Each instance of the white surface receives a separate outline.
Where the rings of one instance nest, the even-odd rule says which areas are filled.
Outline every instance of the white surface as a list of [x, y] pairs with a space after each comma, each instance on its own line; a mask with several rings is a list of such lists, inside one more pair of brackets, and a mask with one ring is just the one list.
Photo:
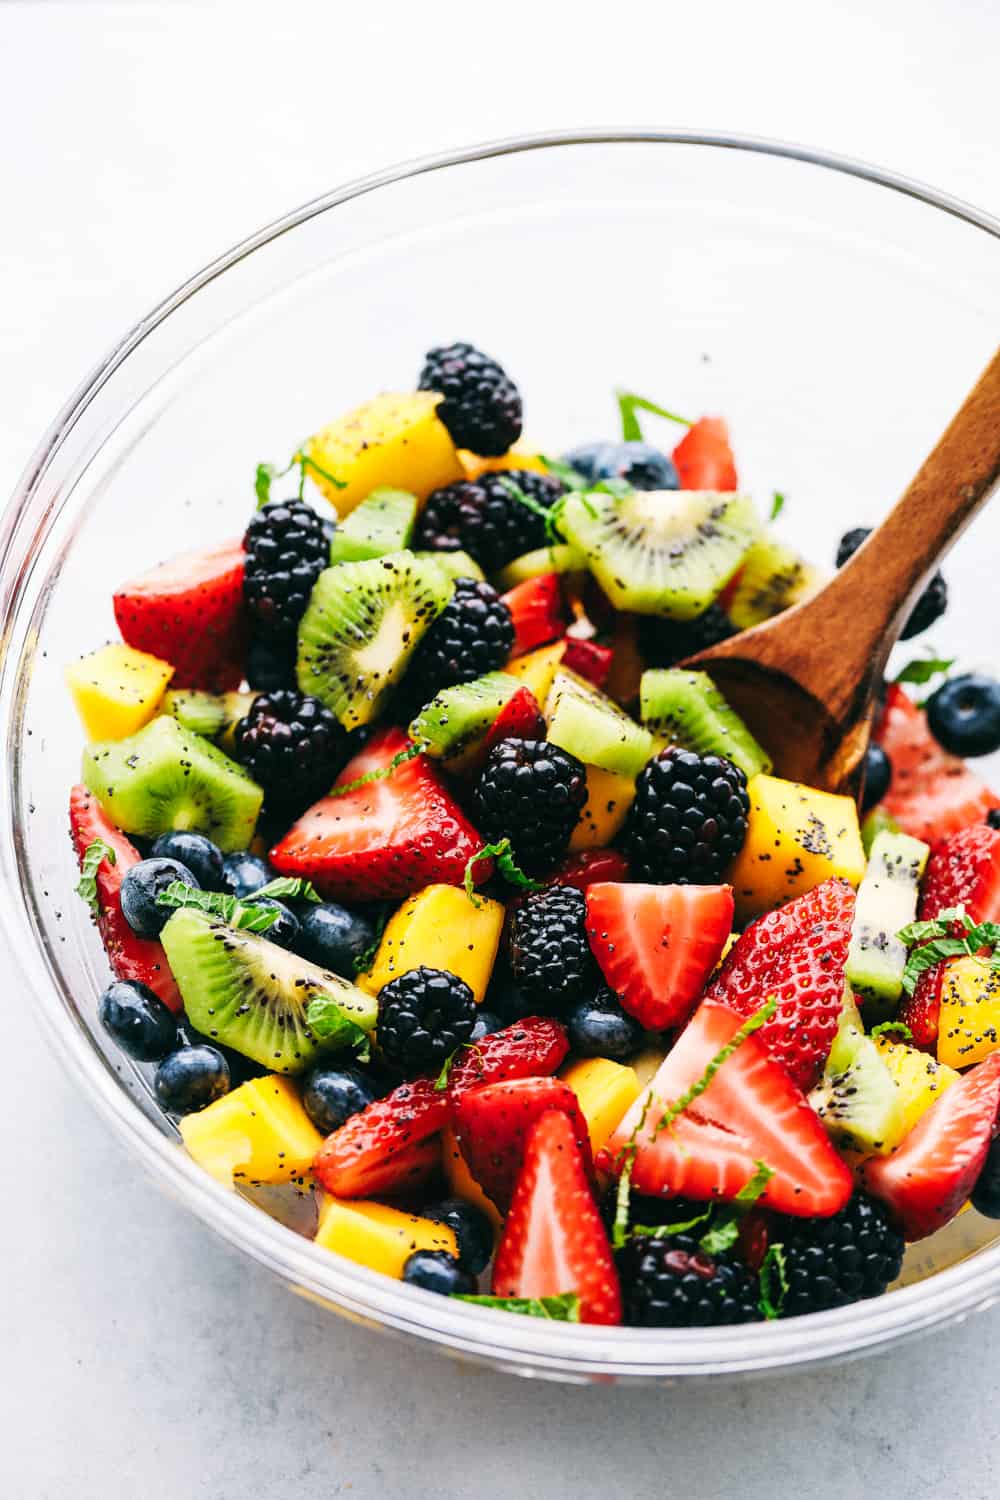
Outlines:
[[[817, 4], [609, 5], [590, 23], [581, 4], [400, 3], [302, 6], [73, 3], [0, 4], [0, 494], [8, 490], [37, 437], [73, 384], [126, 324], [207, 257], [288, 206], [383, 162], [463, 141], [564, 124], [686, 124], [776, 134], [869, 157], [998, 210], [995, 65], [1000, 52], [1000, 13], [992, 0], [849, 0]], [[993, 1313], [881, 1359], [829, 1373], [720, 1391], [563, 1390], [467, 1370], [334, 1321], [287, 1294], [156, 1194], [67, 1085], [26, 1018], [4, 1074], [0, 1283], [6, 1394], [0, 1406], [0, 1494], [13, 1500], [107, 1500], [355, 1495], [595, 1497], [617, 1492], [698, 1498], [952, 1495], [979, 1500], [992, 1496], [1000, 1374], [1000, 1319]], [[28, 999], [8, 976], [5, 1013], [11, 1023]]]

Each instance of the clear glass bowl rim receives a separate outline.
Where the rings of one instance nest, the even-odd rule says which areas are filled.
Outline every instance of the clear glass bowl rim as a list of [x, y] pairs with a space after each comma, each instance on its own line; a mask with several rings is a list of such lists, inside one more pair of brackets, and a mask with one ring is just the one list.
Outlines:
[[[229, 1242], [287, 1281], [293, 1289], [362, 1323], [408, 1335], [461, 1356], [520, 1373], [573, 1381], [606, 1380], [647, 1381], [774, 1372], [860, 1356], [991, 1305], [1000, 1295], [1000, 1244], [879, 1300], [787, 1322], [710, 1330], [634, 1330], [565, 1325], [485, 1311], [410, 1288], [316, 1248], [240, 1198], [221, 1189], [151, 1123], [109, 1072], [81, 1026], [74, 1026], [24, 923], [7, 903], [0, 903], [0, 921], [19, 966], [30, 979], [40, 1013], [60, 1058], [121, 1137], [164, 1187]], [[191, 276], [126, 333], [82, 381], [49, 427], [28, 462], [0, 523], [0, 597], [7, 599], [0, 641], [6, 640], [17, 608], [15, 588], [9, 588], [42, 543], [31, 523], [45, 499], [40, 493], [54, 457], [99, 391], [149, 334], [196, 293], [258, 249], [321, 213], [404, 179], [498, 157], [582, 146], [688, 146], [785, 158], [859, 179], [915, 199], [1000, 239], [1000, 220], [954, 197], [866, 162], [792, 143], [726, 132], [636, 129], [561, 130], [501, 140], [409, 160], [339, 186], [267, 225]], [[15, 805], [8, 788], [4, 835], [9, 851]]]

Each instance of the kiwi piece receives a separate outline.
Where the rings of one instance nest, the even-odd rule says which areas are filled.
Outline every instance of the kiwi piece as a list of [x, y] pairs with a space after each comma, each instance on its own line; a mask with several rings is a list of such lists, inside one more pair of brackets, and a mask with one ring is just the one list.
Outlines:
[[371, 560], [340, 564], [319, 574], [298, 632], [297, 678], [301, 691], [319, 698], [348, 730], [367, 724], [378, 718], [392, 688], [400, 679], [421, 637], [449, 600], [453, 585], [434, 560], [418, 559], [412, 552], [402, 551]]
[[602, 491], [569, 494], [560, 517], [560, 527], [570, 542], [584, 553], [590, 570], [616, 608], [646, 614], [660, 614], [683, 620], [695, 618], [707, 609], [740, 566], [758, 531], [758, 521], [751, 499], [736, 492], [682, 491], [650, 491], [613, 494]]
[[419, 713], [409, 727], [410, 740], [423, 747], [428, 757], [450, 761], [457, 759], [483, 738], [507, 703], [521, 687], [519, 680], [502, 672], [492, 672], [470, 682], [451, 686], [440, 691]]
[[452, 581], [462, 578], [470, 578], [480, 581], [485, 581], [485, 575], [480, 565], [465, 551], [457, 550], [452, 552], [436, 551], [419, 551], [414, 554], [417, 558], [434, 561], [446, 577]]
[[234, 691], [218, 694], [192, 689], [167, 690], [161, 702], [160, 712], [173, 716], [185, 729], [225, 744], [231, 742], [232, 732], [240, 718], [246, 715], [256, 695], [251, 692], [245, 693]]
[[[249, 931], [235, 929], [199, 911], [185, 907], [173, 912], [160, 937], [191, 1024], [199, 1031], [277, 1073], [292, 1073], [304, 1068], [318, 1052], [345, 1046], [358, 1036], [355, 1027], [371, 1033], [377, 1019], [377, 1001], [342, 978]], [[344, 1020], [343, 1030], [318, 1040], [305, 1020], [310, 1003], [316, 998], [332, 1001]]]
[[738, 629], [745, 629], [769, 619], [806, 598], [824, 583], [824, 575], [792, 549], [773, 535], [767, 534], [757, 539], [746, 554], [728, 606], [728, 614]]
[[901, 994], [907, 950], [896, 934], [915, 919], [920, 884], [929, 854], [929, 845], [906, 834], [881, 831], [872, 844], [867, 870], [858, 890], [846, 967], [846, 977], [868, 1012], [881, 1019], [892, 1015]]
[[338, 524], [332, 539], [330, 557], [331, 564], [348, 561], [361, 561], [379, 557], [408, 548], [415, 524], [418, 504], [417, 497], [408, 492], [383, 486], [376, 489]]
[[866, 859], [870, 858], [875, 840], [879, 833], [886, 832], [897, 834], [902, 832], [898, 822], [879, 804], [869, 812], [862, 822], [860, 832]]
[[612, 700], [592, 684], [569, 670], [561, 669], [556, 672], [544, 709], [549, 741], [572, 754], [584, 763], [630, 777], [636, 777], [654, 752], [652, 736]]
[[902, 1095], [875, 1042], [863, 1033], [852, 1001], [845, 1009], [821, 1081], [809, 1095], [809, 1102], [821, 1119], [831, 1137], [843, 1148], [869, 1154], [888, 1155], [899, 1143], [906, 1129]]
[[640, 709], [643, 722], [653, 734], [702, 755], [711, 754], [725, 757], [743, 770], [748, 780], [760, 772], [770, 772], [773, 762], [706, 673], [674, 668], [646, 670], [640, 682]]
[[500, 590], [508, 590], [523, 582], [547, 573], [566, 573], [587, 570], [586, 555], [577, 548], [566, 543], [558, 543], [540, 548], [516, 558], [496, 575], [495, 584]]
[[82, 779], [112, 821], [125, 832], [151, 837], [173, 830], [195, 831], [211, 838], [225, 853], [246, 848], [251, 842], [264, 794], [245, 770], [205, 738], [183, 727], [173, 716], [163, 714], [128, 739], [93, 743], [84, 750]]

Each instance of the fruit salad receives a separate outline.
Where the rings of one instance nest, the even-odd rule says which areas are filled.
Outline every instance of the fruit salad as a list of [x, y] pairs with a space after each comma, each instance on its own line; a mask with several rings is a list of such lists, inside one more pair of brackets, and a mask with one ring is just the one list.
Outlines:
[[[740, 485], [726, 424], [716, 416], [685, 420], [641, 396], [618, 394], [622, 433], [550, 457], [522, 439], [522, 395], [497, 361], [462, 343], [430, 351], [414, 390], [376, 396], [302, 442], [287, 467], [260, 463], [241, 534], [118, 583], [112, 601], [121, 639], [96, 647], [66, 670], [87, 743], [68, 805], [82, 899], [90, 905], [113, 978], [99, 1000], [100, 1025], [141, 1070], [192, 1158], [222, 1186], [283, 1214], [322, 1249], [422, 1290], [522, 1316], [635, 1327], [704, 1327], [800, 1316], [882, 1294], [898, 1276], [906, 1243], [933, 1234], [967, 1207], [1000, 1219], [1000, 799], [966, 762], [1000, 747], [1000, 684], [930, 655], [918, 656], [882, 692], [859, 801], [781, 778], [779, 747], [758, 742], [694, 658], [701, 649], [781, 612], [822, 586], [825, 570], [793, 550]], [[947, 609], [946, 582], [936, 574], [915, 606], [903, 638], [924, 633]], [[671, 424], [678, 441], [659, 448], [644, 439], [639, 418]], [[834, 564], [842, 567], [868, 532], [846, 533]]]

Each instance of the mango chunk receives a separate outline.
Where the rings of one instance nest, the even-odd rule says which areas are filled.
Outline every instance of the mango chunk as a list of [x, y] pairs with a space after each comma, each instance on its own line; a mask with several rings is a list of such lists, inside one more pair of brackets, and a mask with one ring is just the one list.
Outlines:
[[831, 877], [843, 877], [857, 888], [866, 870], [855, 802], [850, 797], [837, 795], [761, 773], [749, 781], [750, 814], [746, 841], [728, 876], [734, 888], [737, 922], [744, 922], [805, 892]]
[[941, 985], [937, 1057], [939, 1062], [954, 1068], [965, 1068], [979, 1062], [1000, 1048], [1000, 973], [992, 969], [987, 961], [972, 957], [952, 959], [947, 963]]
[[887, 1033], [872, 1038], [902, 1095], [904, 1138], [930, 1106], [938, 1099], [945, 1090], [958, 1080], [960, 1075], [951, 1068]]
[[344, 1201], [328, 1197], [321, 1209], [315, 1243], [348, 1259], [396, 1279], [401, 1279], [406, 1260], [415, 1250], [435, 1250], [457, 1255], [457, 1243], [453, 1230], [441, 1223], [385, 1205], [369, 1201]]
[[469, 985], [478, 1004], [482, 1002], [490, 980], [504, 921], [503, 903], [479, 897], [479, 906], [470, 901], [463, 888], [446, 885], [431, 885], [409, 898], [394, 914], [385, 928], [370, 972], [360, 977], [357, 984], [371, 994], [377, 994], [387, 982], [422, 965], [449, 971]]
[[121, 643], [114, 643], [105, 646], [70, 664], [65, 670], [65, 678], [88, 739], [93, 740], [122, 739], [138, 731], [153, 717], [175, 669], [170, 663]]
[[601, 1057], [577, 1060], [565, 1066], [560, 1075], [575, 1093], [589, 1130], [591, 1145], [595, 1153], [604, 1146], [642, 1090], [635, 1069]]
[[441, 397], [433, 392], [384, 393], [348, 412], [311, 437], [304, 446], [305, 456], [313, 462], [308, 472], [342, 517], [380, 486], [403, 489], [425, 499], [434, 489], [465, 478], [465, 472], [448, 432], [435, 413]]
[[506, 454], [493, 458], [484, 458], [465, 450], [457, 450], [464, 470], [466, 479], [473, 480], [485, 473], [515, 470], [526, 470], [546, 474], [550, 472], [540, 454], [535, 450], [518, 442]]
[[452, 1129], [448, 1128], [442, 1134], [442, 1165], [451, 1194], [469, 1203], [483, 1212], [497, 1229], [501, 1226], [502, 1218], [495, 1204], [486, 1195], [471, 1173]]
[[277, 1184], [300, 1180], [308, 1174], [323, 1138], [306, 1115], [295, 1086], [288, 1078], [275, 1075], [252, 1079], [199, 1112], [185, 1116], [179, 1125], [184, 1144], [192, 1158], [225, 1187], [233, 1187], [236, 1182]]
[[627, 776], [588, 764], [586, 768], [587, 799], [571, 837], [569, 849], [575, 851], [606, 847], [622, 828], [635, 794], [635, 782]]
[[503, 670], [509, 675], [518, 679], [520, 684], [530, 690], [538, 704], [544, 704], [554, 681], [556, 671], [565, 649], [565, 642], [561, 640], [528, 653], [509, 663]]

